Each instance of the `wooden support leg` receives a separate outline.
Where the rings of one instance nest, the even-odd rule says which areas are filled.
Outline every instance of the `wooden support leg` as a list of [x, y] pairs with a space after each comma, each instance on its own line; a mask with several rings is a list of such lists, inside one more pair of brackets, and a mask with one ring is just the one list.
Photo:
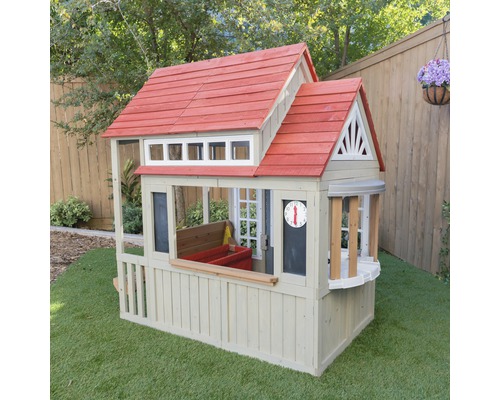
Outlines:
[[330, 200], [331, 204], [331, 212], [330, 253], [330, 279], [340, 279], [341, 275], [341, 235], [342, 213], [342, 197], [334, 197]]
[[348, 276], [349, 278], [357, 276], [357, 264], [358, 242], [358, 232], [359, 210], [358, 211], [359, 204], [359, 200], [358, 196], [353, 196], [349, 198], [349, 271]]

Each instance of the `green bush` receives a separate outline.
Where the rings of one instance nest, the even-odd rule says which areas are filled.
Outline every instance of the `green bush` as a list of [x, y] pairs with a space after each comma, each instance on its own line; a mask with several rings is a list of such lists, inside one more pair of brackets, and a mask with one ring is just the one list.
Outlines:
[[450, 249], [449, 245], [450, 239], [450, 202], [444, 201], [442, 205], [442, 215], [444, 223], [444, 227], [442, 229], [441, 246], [439, 254], [439, 265], [440, 269], [437, 275], [438, 278], [446, 283], [450, 283], [450, 263], [449, 265]]
[[69, 196], [67, 201], [59, 201], [51, 205], [50, 210], [50, 221], [51, 225], [56, 226], [75, 227], [78, 222], [88, 222], [92, 217], [92, 213], [88, 204], [74, 196]]
[[138, 234], [142, 233], [143, 228], [142, 217], [142, 207], [134, 203], [128, 202], [122, 205], [123, 213], [123, 228], [125, 233]]
[[[224, 200], [214, 201], [216, 200], [210, 200], [210, 222], [215, 222], [225, 220], [229, 218], [229, 209], [228, 202]], [[201, 200], [198, 200], [195, 204], [189, 207], [186, 213], [186, 226], [189, 227], [195, 226], [203, 224], [203, 204]]]

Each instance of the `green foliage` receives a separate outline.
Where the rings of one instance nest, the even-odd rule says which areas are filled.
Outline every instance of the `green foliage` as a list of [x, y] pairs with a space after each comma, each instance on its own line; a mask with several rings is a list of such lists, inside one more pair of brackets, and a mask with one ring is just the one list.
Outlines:
[[122, 205], [123, 215], [123, 229], [125, 233], [136, 234], [141, 234], [143, 229], [142, 214], [142, 206], [127, 202]]
[[440, 270], [437, 275], [438, 279], [448, 283], [450, 282], [450, 269], [449, 258], [450, 250], [449, 246], [450, 236], [450, 202], [444, 201], [442, 205], [442, 215], [445, 225], [442, 231], [441, 243], [442, 245], [440, 249], [439, 256]]
[[56, 226], [75, 227], [78, 222], [88, 222], [92, 217], [92, 213], [88, 204], [74, 196], [69, 196], [67, 201], [59, 201], [51, 205], [50, 210], [50, 221], [51, 225]]
[[[225, 220], [229, 218], [229, 209], [228, 202], [225, 200], [214, 201], [216, 200], [210, 200], [209, 206], [210, 208], [210, 222], [214, 222], [221, 221]], [[201, 200], [199, 200], [194, 204], [189, 207], [186, 213], [186, 226], [188, 227], [197, 226], [203, 224], [203, 204]]]
[[340, 0], [335, 2], [324, 0], [244, 0], [236, 2], [224, 0], [130, 0], [126, 2], [115, 0], [90, 2], [86, 0], [50, 0], [50, 55], [51, 79], [58, 82], [84, 80], [86, 84], [78, 86], [53, 102], [60, 107], [82, 107], [70, 121], [56, 123], [66, 134], [76, 136], [79, 146], [92, 143], [94, 136], [104, 131], [142, 86], [156, 68], [267, 48], [302, 42], [307, 42], [317, 73], [321, 77], [338, 68], [367, 55], [413, 32], [426, 24], [443, 17], [450, 8], [450, 0], [422, 0], [416, 3], [403, 0]]
[[[136, 206], [140, 207], [142, 204], [142, 196], [140, 184], [140, 177], [134, 174], [135, 167], [135, 163], [133, 159], [127, 159], [124, 164], [124, 166], [121, 177], [121, 194], [122, 194], [124, 203], [129, 203]], [[110, 177], [105, 180], [110, 183], [109, 185], [112, 189], [112, 177]], [[109, 198], [112, 199], [114, 195], [110, 194]]]
[[131, 159], [126, 159], [122, 173], [121, 182], [121, 192], [124, 198], [124, 203], [129, 203], [136, 206], [141, 207], [142, 203], [142, 196], [140, 184], [140, 177], [134, 174], [135, 166], [135, 162]]
[[[121, 176], [121, 192], [123, 200], [122, 211], [123, 228], [125, 233], [137, 234], [142, 233], [143, 226], [142, 219], [142, 196], [139, 176], [134, 174], [135, 167], [135, 163], [133, 159], [127, 159], [124, 164]], [[109, 186], [112, 187], [112, 177], [110, 177], [105, 180], [109, 182]], [[109, 198], [112, 199], [114, 195], [110, 194]]]

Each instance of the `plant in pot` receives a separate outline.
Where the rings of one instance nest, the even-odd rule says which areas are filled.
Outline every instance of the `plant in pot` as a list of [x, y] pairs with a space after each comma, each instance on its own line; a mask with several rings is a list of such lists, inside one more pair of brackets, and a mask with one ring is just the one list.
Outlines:
[[420, 69], [417, 75], [417, 81], [422, 85], [424, 101], [434, 105], [444, 105], [450, 103], [450, 65], [448, 60], [444, 59], [432, 59]]

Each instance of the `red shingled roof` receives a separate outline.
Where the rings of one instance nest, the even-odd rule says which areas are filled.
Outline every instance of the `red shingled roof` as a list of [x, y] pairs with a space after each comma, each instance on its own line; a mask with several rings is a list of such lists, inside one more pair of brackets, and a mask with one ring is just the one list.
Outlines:
[[156, 135], [195, 132], [206, 132], [222, 130], [260, 129], [295, 66], [303, 54], [314, 80], [318, 81], [306, 44], [301, 43], [293, 45], [247, 53], [157, 69], [134, 98], [130, 102], [102, 136], [107, 137], [123, 137]]
[[382, 171], [384, 167], [371, 116], [362, 84], [361, 78], [338, 80], [302, 84], [289, 111], [264, 157], [255, 173], [256, 176], [301, 176], [320, 177], [329, 161], [350, 110], [359, 91], [368, 120], [378, 160]]

